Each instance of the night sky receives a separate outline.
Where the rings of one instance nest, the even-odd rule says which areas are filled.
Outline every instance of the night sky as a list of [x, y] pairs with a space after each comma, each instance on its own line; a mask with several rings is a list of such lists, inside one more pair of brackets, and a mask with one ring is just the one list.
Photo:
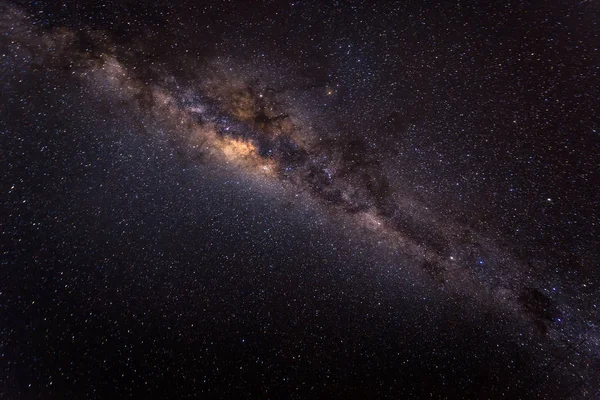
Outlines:
[[593, 1], [506, 1], [502, 2], [360, 1], [12, 1], [0, 0], [0, 399], [110, 398], [403, 399], [595, 399], [600, 397], [600, 120], [600, 5]]

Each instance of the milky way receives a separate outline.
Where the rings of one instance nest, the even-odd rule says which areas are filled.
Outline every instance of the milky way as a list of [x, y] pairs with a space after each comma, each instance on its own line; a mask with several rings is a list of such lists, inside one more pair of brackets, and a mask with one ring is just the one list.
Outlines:
[[[375, 237], [383, 236], [405, 256], [414, 257], [416, 263], [441, 285], [451, 285], [456, 290], [465, 290], [523, 314], [545, 331], [565, 312], [571, 312], [568, 304], [556, 304], [543, 294], [544, 283], [519, 272], [526, 269], [516, 257], [470, 228], [429, 212], [419, 200], [403, 196], [402, 189], [391, 185], [375, 152], [363, 140], [325, 139], [299, 119], [281, 103], [287, 100], [278, 90], [240, 68], [235, 62], [205, 62], [194, 81], [181, 83], [167, 71], [150, 71], [151, 78], [144, 75], [145, 71], [130, 70], [118, 60], [116, 47], [101, 32], [89, 34], [97, 49], [91, 52], [78, 50], [81, 40], [74, 32], [63, 29], [48, 33], [31, 30], [27, 25], [27, 17], [18, 11], [12, 9], [6, 13], [5, 25], [11, 24], [11, 41], [31, 63], [69, 68], [87, 84], [95, 85], [97, 92], [115, 96], [150, 125], [160, 123], [168, 129], [172, 146], [178, 149], [185, 161], [202, 163], [207, 162], [236, 164], [244, 171], [287, 182], [300, 190], [306, 191], [333, 211], [367, 227]], [[21, 24], [14, 26], [14, 19], [23, 19]]]
[[[286, 80], [290, 73], [276, 67], [270, 69], [249, 65], [235, 57], [205, 56], [190, 60], [178, 54], [171, 63], [148, 63], [139, 55], [143, 48], [132, 50], [102, 30], [81, 32], [62, 27], [43, 30], [31, 25], [32, 17], [17, 8], [3, 5], [1, 25], [4, 46], [11, 51], [11, 63], [21, 62], [35, 69], [51, 68], [67, 71], [92, 93], [118, 103], [147, 130], [136, 134], [159, 137], [174, 151], [182, 165], [208, 165], [231, 168], [252, 180], [281, 186], [290, 202], [307, 202], [330, 220], [349, 224], [351, 237], [365, 237], [374, 244], [383, 245], [413, 269], [413, 279], [420, 279], [442, 291], [458, 294], [484, 309], [518, 318], [537, 335], [559, 342], [566, 335], [576, 342], [586, 341], [586, 348], [578, 350], [592, 357], [600, 348], [600, 337], [594, 327], [597, 309], [584, 308], [569, 289], [558, 292], [547, 274], [533, 273], [538, 267], [516, 250], [514, 242], [481, 230], [471, 222], [435, 206], [411, 189], [413, 183], [396, 170], [409, 170], [413, 166], [395, 162], [393, 149], [382, 148], [381, 144], [358, 135], [346, 134], [343, 126], [334, 127], [328, 111], [306, 105], [303, 95], [333, 102], [341, 88], [334, 81], [287, 85]], [[590, 280], [574, 277], [575, 286]], [[384, 129], [370, 122], [365, 129]]]

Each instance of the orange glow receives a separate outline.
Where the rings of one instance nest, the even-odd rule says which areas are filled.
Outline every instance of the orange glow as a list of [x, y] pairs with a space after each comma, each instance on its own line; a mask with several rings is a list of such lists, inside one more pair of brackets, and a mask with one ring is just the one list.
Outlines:
[[225, 155], [230, 159], [238, 159], [247, 158], [254, 155], [257, 155], [257, 151], [255, 146], [251, 143], [242, 141], [237, 139], [229, 138], [223, 139], [222, 150]]

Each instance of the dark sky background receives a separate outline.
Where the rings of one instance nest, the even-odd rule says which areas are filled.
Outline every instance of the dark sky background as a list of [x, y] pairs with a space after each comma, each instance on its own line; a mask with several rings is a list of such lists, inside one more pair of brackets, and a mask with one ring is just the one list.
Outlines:
[[599, 396], [600, 368], [599, 139], [599, 6], [591, 1], [547, 1], [488, 3], [293, 1], [284, 2], [116, 1], [0, 1], [0, 234], [0, 397], [10, 399], [59, 398], [494, 398], [585, 399]]

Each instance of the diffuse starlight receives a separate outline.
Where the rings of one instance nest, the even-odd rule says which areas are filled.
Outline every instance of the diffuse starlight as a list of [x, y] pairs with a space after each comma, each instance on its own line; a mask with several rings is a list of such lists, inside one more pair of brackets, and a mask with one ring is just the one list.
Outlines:
[[286, 182], [308, 193], [342, 217], [368, 229], [374, 237], [384, 237], [389, 244], [403, 254], [414, 258], [416, 264], [436, 282], [459, 291], [465, 291], [487, 302], [516, 312], [531, 320], [538, 329], [545, 331], [554, 324], [567, 304], [555, 305], [542, 294], [543, 283], [522, 274], [523, 267], [516, 258], [470, 228], [432, 214], [418, 200], [404, 197], [401, 188], [391, 187], [379, 158], [361, 140], [324, 140], [310, 128], [304, 126], [294, 114], [281, 106], [279, 92], [254, 76], [246, 76], [228, 65], [207, 62], [206, 75], [197, 77], [197, 81], [181, 83], [167, 73], [150, 83], [141, 69], [131, 70], [118, 60], [117, 49], [102, 32], [89, 34], [97, 41], [97, 50], [93, 52], [78, 50], [78, 35], [63, 28], [46, 34], [25, 26], [27, 17], [12, 9], [13, 18], [21, 18], [23, 23], [13, 38], [35, 63], [70, 68], [87, 84], [94, 85], [95, 90], [116, 97], [142, 118], [149, 118], [150, 124], [160, 124], [168, 129], [173, 145], [197, 162], [227, 163], [236, 165], [246, 172]]
[[[414, 131], [419, 107], [395, 110], [386, 121], [359, 127], [359, 120], [373, 122], [376, 118], [348, 118], [358, 110], [347, 111], [339, 106], [327, 109], [346, 89], [333, 81], [340, 78], [330, 73], [326, 82], [322, 77], [298, 78], [296, 70], [265, 66], [233, 56], [191, 55], [174, 42], [168, 62], [159, 62], [144, 52], [152, 43], [118, 40], [116, 34], [101, 30], [81, 30], [65, 27], [46, 29], [36, 27], [33, 18], [15, 7], [1, 5], [0, 28], [6, 32], [0, 39], [10, 56], [7, 62], [22, 63], [38, 75], [51, 70], [69, 75], [89, 96], [120, 105], [120, 111], [142, 127], [127, 134], [149, 136], [156, 147], [172, 149], [183, 165], [209, 165], [261, 183], [266, 190], [283, 187], [284, 200], [315, 209], [333, 224], [341, 221], [349, 238], [370, 241], [398, 257], [398, 268], [392, 273], [419, 287], [430, 287], [453, 300], [464, 301], [464, 306], [484, 322], [491, 313], [511, 320], [520, 346], [524, 330], [559, 349], [567, 341], [567, 349], [575, 348], [586, 369], [593, 365], [600, 342], [589, 309], [582, 309], [577, 284], [560, 286], [557, 282], [578, 281], [579, 277], [543, 274], [544, 260], [523, 257], [515, 244], [479, 230], [467, 219], [429, 207], [427, 200], [410, 191], [411, 182], [396, 170], [417, 171], [420, 163], [400, 161], [381, 149], [381, 142], [396, 145], [405, 139], [413, 151], [422, 154], [411, 135], [426, 135], [432, 124]], [[368, 59], [354, 55], [354, 44], [331, 44], [334, 53], [349, 57], [351, 69], [345, 72], [358, 89], [379, 77], [364, 69]], [[442, 84], [425, 81], [418, 89], [405, 87], [403, 95], [414, 96], [414, 104], [424, 104], [423, 113], [427, 107], [428, 84], [433, 94]], [[365, 115], [378, 107], [382, 91], [365, 90], [363, 99], [353, 101], [364, 106]], [[259, 303], [264, 300], [265, 290], [244, 287], [228, 294]], [[265, 266], [265, 277], [276, 273], [263, 249], [251, 249]], [[419, 312], [439, 311], [444, 307], [430, 308], [428, 296], [419, 294]], [[318, 311], [308, 313], [310, 321], [318, 319], [322, 305], [312, 295], [297, 301], [315, 302]], [[468, 184], [470, 171], [456, 172], [451, 185]], [[495, 192], [515, 194], [512, 181], [496, 183]], [[223, 266], [236, 257], [238, 242], [232, 249], [223, 250]], [[350, 131], [352, 125], [374, 132], [380, 141]], [[357, 306], [354, 317], [368, 319], [373, 312]], [[425, 175], [444, 182], [448, 168]], [[414, 78], [431, 65], [405, 69]], [[385, 141], [384, 129], [395, 129], [396, 141]], [[544, 206], [551, 206], [559, 196], [544, 194]], [[245, 310], [244, 306], [223, 318], [235, 320]], [[313, 106], [312, 113], [304, 111], [303, 95]], [[475, 158], [477, 146], [464, 154], [465, 159]], [[399, 321], [400, 313], [388, 312], [389, 320]], [[274, 240], [278, 246], [300, 245], [292, 240], [283, 244]], [[452, 335], [453, 323], [441, 328]], [[365, 71], [369, 79], [359, 80], [356, 76]], [[209, 302], [218, 296], [197, 295]], [[462, 130], [449, 123], [452, 134]], [[271, 327], [267, 323], [259, 329], [263, 333]], [[458, 115], [468, 123], [464, 109]], [[236, 235], [247, 229], [235, 226]], [[100, 266], [108, 258], [96, 257]], [[585, 281], [586, 294], [593, 284]], [[367, 286], [368, 295], [379, 296]], [[443, 154], [435, 153], [442, 166]], [[472, 174], [480, 177], [476, 164]], [[320, 276], [318, 270], [307, 281]], [[125, 233], [119, 220], [119, 234]], [[288, 308], [296, 299], [284, 302]], [[220, 222], [217, 216], [208, 225]], [[274, 315], [267, 306], [267, 316]], [[245, 335], [239, 343], [247, 344]], [[291, 285], [302, 284], [290, 279]], [[214, 255], [208, 250], [202, 256]], [[399, 138], [405, 130], [407, 138]], [[209, 283], [219, 289], [219, 283]]]

